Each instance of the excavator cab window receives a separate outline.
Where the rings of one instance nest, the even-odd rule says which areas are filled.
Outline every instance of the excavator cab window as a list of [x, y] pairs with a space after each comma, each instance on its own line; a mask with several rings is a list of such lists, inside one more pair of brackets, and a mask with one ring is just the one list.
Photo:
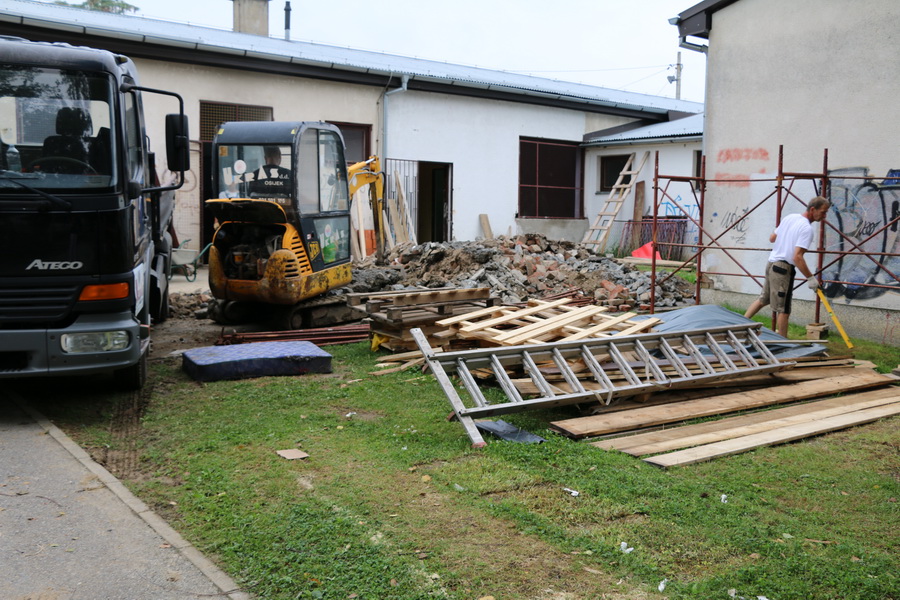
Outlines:
[[240, 145], [218, 145], [218, 163], [220, 171], [218, 181], [218, 198], [246, 198], [270, 200], [283, 206], [287, 212], [291, 210], [293, 159], [290, 145], [260, 144], [244, 144]]
[[346, 164], [344, 160], [343, 145], [338, 134], [332, 131], [309, 128], [303, 133], [298, 145], [299, 194], [298, 201], [301, 214], [308, 215], [326, 212], [349, 211], [349, 197]]

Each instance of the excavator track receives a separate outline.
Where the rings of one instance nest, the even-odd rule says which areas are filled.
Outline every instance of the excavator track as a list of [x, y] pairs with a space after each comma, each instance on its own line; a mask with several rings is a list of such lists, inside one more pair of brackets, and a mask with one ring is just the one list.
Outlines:
[[291, 306], [278, 306], [254, 303], [217, 300], [210, 305], [209, 316], [217, 323], [223, 325], [232, 325], [250, 322], [265, 322], [272, 330], [294, 330], [320, 327], [359, 320], [359, 313], [347, 305], [345, 294], [331, 294], [302, 301]]

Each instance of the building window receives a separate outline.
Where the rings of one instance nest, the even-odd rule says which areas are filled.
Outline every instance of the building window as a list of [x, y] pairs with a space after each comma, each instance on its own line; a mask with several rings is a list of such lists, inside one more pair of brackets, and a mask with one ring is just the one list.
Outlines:
[[366, 160], [371, 154], [371, 125], [366, 125], [338, 122], [329, 121], [329, 123], [336, 125], [341, 131], [344, 140], [345, 148], [345, 158], [348, 164], [354, 164]]
[[[619, 177], [628, 162], [630, 155], [611, 155], [607, 156], [600, 156], [598, 170], [600, 175], [599, 180], [599, 188], [598, 192], [604, 193], [611, 192]], [[630, 174], [627, 179], [623, 179], [622, 184], [628, 184], [631, 178]]]
[[559, 141], [520, 139], [519, 184], [519, 218], [581, 218], [583, 213], [582, 190], [582, 152], [578, 143]]
[[206, 142], [212, 142], [218, 128], [222, 123], [234, 121], [273, 121], [273, 111], [271, 107], [247, 105], [200, 101], [200, 140]]

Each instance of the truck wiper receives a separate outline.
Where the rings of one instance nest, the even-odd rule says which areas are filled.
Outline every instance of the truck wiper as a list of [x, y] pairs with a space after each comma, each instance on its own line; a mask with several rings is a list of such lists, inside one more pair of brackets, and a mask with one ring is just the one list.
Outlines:
[[0, 169], [0, 177], [28, 190], [48, 200], [53, 204], [59, 207], [67, 210], [71, 210], [72, 206], [71, 202], [58, 197], [26, 184], [20, 181], [22, 173], [15, 171], [4, 170]]

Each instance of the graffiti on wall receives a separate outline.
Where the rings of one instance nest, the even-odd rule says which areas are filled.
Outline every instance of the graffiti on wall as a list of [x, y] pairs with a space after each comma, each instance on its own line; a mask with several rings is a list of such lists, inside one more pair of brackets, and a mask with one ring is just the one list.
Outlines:
[[[750, 187], [750, 182], [747, 175], [751, 172], [765, 173], [765, 165], [769, 162], [770, 154], [765, 148], [734, 147], [721, 149], [716, 155], [715, 163], [725, 165], [722, 169], [730, 169], [726, 171], [716, 171], [713, 178], [719, 185], [737, 187]], [[758, 169], [753, 163], [763, 163]]]
[[743, 246], [746, 242], [747, 234], [750, 224], [748, 220], [744, 218], [747, 214], [749, 209], [745, 206], [744, 208], [732, 209], [721, 215], [716, 212], [713, 216], [719, 220], [719, 225], [723, 231], [729, 229], [729, 237], [730, 243]]
[[689, 217], [686, 226], [684, 241], [690, 240], [697, 244], [699, 231], [695, 222], [699, 217], [699, 205], [697, 201], [685, 201], [679, 193], [673, 200], [666, 199], [659, 203], [659, 216], [666, 218], [680, 218]]
[[[896, 222], [885, 227], [900, 216], [900, 180], [896, 171], [891, 171], [881, 180], [870, 178], [868, 167], [830, 170], [828, 197], [833, 204], [827, 219], [849, 239], [842, 238], [832, 231], [826, 231], [826, 246], [825, 264], [837, 261], [823, 271], [823, 279], [843, 282], [827, 284], [824, 289], [827, 296], [859, 301], [880, 297], [887, 293], [900, 291], [900, 284], [888, 272], [900, 275], [900, 228]], [[827, 253], [853, 251], [868, 253], [849, 256]]]

